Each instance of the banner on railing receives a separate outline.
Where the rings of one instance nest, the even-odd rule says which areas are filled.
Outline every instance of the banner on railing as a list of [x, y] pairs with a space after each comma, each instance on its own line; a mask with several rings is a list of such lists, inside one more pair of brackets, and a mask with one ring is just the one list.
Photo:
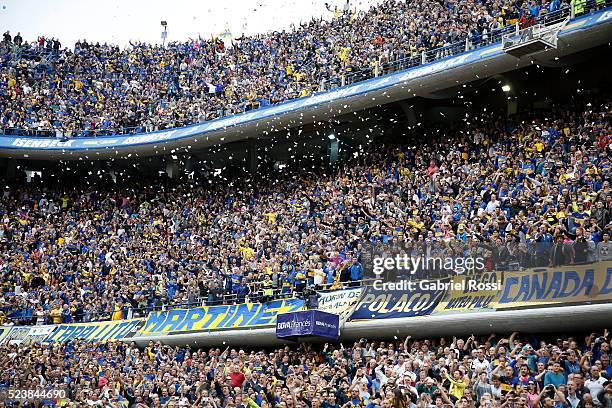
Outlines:
[[329, 338], [337, 340], [340, 334], [340, 322], [339, 315], [318, 310], [306, 310], [302, 311], [279, 314], [277, 318], [276, 327], [276, 334], [277, 338], [289, 338], [296, 339], [303, 336], [316, 336]]
[[125, 320], [68, 324], [63, 324], [56, 326], [56, 330], [44, 340], [48, 342], [63, 342], [73, 340], [81, 339], [101, 342], [126, 339], [135, 336], [139, 329], [144, 324], [144, 319], [133, 319], [131, 320]]
[[[476, 282], [485, 286], [489, 284], [497, 283], [503, 285], [503, 274], [499, 272], [485, 273], [479, 276], [468, 276], [462, 275], [453, 277], [451, 286], [446, 297], [436, 308], [436, 312], [465, 311], [483, 309], [492, 309], [501, 292], [494, 289], [489, 290], [471, 289], [468, 281]], [[482, 285], [474, 285], [474, 287], [478, 287]]]
[[425, 291], [417, 290], [408, 292], [406, 291], [384, 291], [376, 290], [372, 287], [368, 287], [351, 316], [351, 320], [358, 319], [372, 319], [397, 318], [421, 316], [425, 316], [431, 314], [436, 308], [445, 295], [445, 290], [435, 291]]
[[[350, 318], [356, 320], [415, 317], [447, 312], [497, 310], [569, 304], [612, 301], [612, 261], [602, 261], [594, 264], [547, 268], [537, 268], [519, 272], [511, 271], [487, 273], [479, 277], [456, 277], [452, 279], [453, 285], [447, 290], [377, 290], [372, 287], [340, 290], [321, 294], [319, 301], [319, 310], [340, 314], [352, 311]], [[29, 344], [35, 342], [62, 342], [79, 339], [95, 341], [128, 340], [139, 336], [184, 334], [191, 332], [228, 329], [249, 329], [275, 326], [278, 314], [303, 310], [305, 301], [297, 299], [287, 299], [262, 303], [253, 303], [151, 312], [146, 319], [37, 326], [0, 326], [0, 344]], [[477, 279], [483, 284], [502, 281], [500, 291], [487, 290], [471, 291], [461, 290], [460, 282], [465, 279]]]
[[355, 288], [353, 289], [347, 289], [328, 292], [319, 292], [318, 303], [318, 309], [322, 311], [339, 315], [344, 318], [348, 317], [352, 312], [359, 301], [361, 297], [363, 289], [361, 288]]
[[10, 328], [2, 338], [1, 342], [8, 344], [21, 344], [28, 345], [33, 343], [42, 342], [55, 330], [57, 326], [51, 325], [44, 325], [40, 326], [36, 326], [14, 327]]
[[498, 309], [521, 307], [530, 307], [563, 303], [607, 301], [612, 300], [612, 262], [606, 261], [582, 266], [578, 265], [527, 270], [523, 272], [505, 272], [503, 289], [494, 307]]
[[297, 311], [303, 309], [305, 302], [299, 299], [284, 299], [263, 303], [247, 303], [238, 305], [216, 306], [206, 306], [190, 309], [179, 309], [151, 312], [141, 332], [141, 335], [169, 334], [225, 329], [243, 329], [268, 326], [274, 326], [277, 314]]
[[9, 333], [12, 328], [13, 327], [3, 326], [5, 327], [0, 327], [0, 343], [1, 345], [4, 341], [4, 339], [8, 333]]

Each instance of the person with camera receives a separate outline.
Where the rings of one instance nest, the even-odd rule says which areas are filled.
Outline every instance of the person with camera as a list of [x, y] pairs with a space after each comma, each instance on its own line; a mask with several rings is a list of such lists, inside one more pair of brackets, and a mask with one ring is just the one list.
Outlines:
[[533, 408], [563, 408], [567, 403], [565, 396], [554, 384], [547, 384], [544, 388], [536, 398], [533, 402]]

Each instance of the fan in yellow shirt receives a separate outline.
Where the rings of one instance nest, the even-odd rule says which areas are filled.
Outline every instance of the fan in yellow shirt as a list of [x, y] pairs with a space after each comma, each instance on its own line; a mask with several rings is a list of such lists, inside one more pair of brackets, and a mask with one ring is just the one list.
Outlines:
[[239, 246], [239, 249], [245, 259], [250, 259], [255, 255], [255, 251], [252, 248], [248, 247]]
[[545, 146], [543, 142], [540, 140], [536, 140], [536, 141], [534, 144], [534, 148], [538, 153], [542, 152]]
[[422, 222], [418, 222], [412, 219], [411, 219], [406, 223], [411, 227], [412, 232], [418, 232], [422, 231], [424, 227], [424, 223]]
[[114, 310], [112, 314], [112, 319], [110, 319], [114, 321], [118, 320], [122, 320], [123, 318], [123, 314], [122, 305], [123, 304], [119, 303], [115, 305]]
[[441, 373], [444, 377], [446, 379], [450, 382], [449, 394], [453, 396], [458, 400], [462, 398], [466, 388], [468, 385], [468, 380], [465, 378], [461, 378], [461, 373], [459, 370], [455, 370], [454, 374], [454, 378], [451, 378], [446, 369], [443, 368]]
[[343, 47], [341, 51], [338, 54], [339, 59], [346, 65], [347, 64], [350, 51], [350, 48], [348, 47]]
[[49, 314], [54, 324], [58, 324], [62, 323], [62, 311], [60, 307], [56, 305], [51, 310]]

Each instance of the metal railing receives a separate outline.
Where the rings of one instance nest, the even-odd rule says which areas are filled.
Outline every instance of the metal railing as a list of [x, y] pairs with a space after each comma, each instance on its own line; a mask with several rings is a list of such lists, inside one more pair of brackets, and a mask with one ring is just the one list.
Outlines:
[[[454, 243], [416, 244], [407, 247], [397, 246], [386, 248], [397, 253], [403, 252], [417, 257], [450, 258], [482, 258], [486, 271], [496, 271], [501, 273], [526, 269], [588, 264], [594, 262], [612, 261], [612, 256], [599, 249], [599, 244], [581, 240], [567, 243], [561, 240], [562, 235], [556, 235], [553, 242], [541, 241], [537, 233], [533, 238], [539, 242], [525, 243], [512, 241], [497, 246], [478, 242], [474, 243], [458, 241]], [[347, 279], [328, 284], [307, 287], [306, 282], [292, 286], [277, 286], [267, 290], [258, 282], [248, 284], [248, 293], [241, 295], [231, 291], [226, 285], [221, 293], [198, 297], [191, 302], [167, 301], [143, 307], [134, 307], [129, 304], [122, 306], [122, 318], [146, 317], [150, 312], [171, 309], [223, 305], [232, 305], [249, 302], [262, 302], [290, 298], [300, 298], [307, 300], [305, 294], [310, 289], [321, 291], [367, 286], [380, 277], [366, 273], [361, 280], [354, 280]], [[435, 265], [424, 270], [406, 271], [399, 270], [392, 273], [397, 278], [426, 279], [444, 279], [456, 274], [455, 270], [444, 267], [436, 269]], [[3, 310], [8, 320], [23, 325], [36, 324], [36, 319], [33, 308], [24, 309], [20, 305], [8, 305]], [[92, 312], [88, 311], [81, 316], [73, 316], [75, 322], [111, 321], [113, 312], [106, 309]], [[370, 258], [363, 258], [364, 271], [373, 270]], [[385, 257], [384, 253], [376, 250], [372, 253], [372, 257]], [[469, 275], [478, 272], [475, 268], [464, 272]], [[410, 248], [422, 250], [420, 252], [411, 252]]]
[[[373, 67], [364, 68], [335, 77], [323, 79], [321, 84], [310, 95], [325, 92], [341, 87], [415, 67], [496, 43], [501, 42], [503, 35], [511, 32], [516, 29], [515, 23], [488, 33], [465, 37], [459, 41], [382, 64], [378, 63]], [[1, 129], [0, 135], [9, 136], [21, 136], [69, 138], [86, 138], [106, 136], [138, 134], [201, 123], [203, 121], [195, 121], [172, 127], [161, 126], [149, 127], [144, 125], [132, 127], [111, 128], [103, 129], [85, 129], [74, 131], [63, 131], [55, 129], [28, 129], [8, 127]], [[611, 6], [612, 0], [576, 0], [573, 7], [567, 6], [553, 12], [528, 20], [525, 26], [533, 24], [541, 24], [545, 26], [556, 24], [567, 18], [575, 18]], [[251, 103], [247, 109], [232, 107], [232, 109], [220, 109], [206, 113], [206, 121], [219, 119], [248, 111], [264, 108], [261, 104]], [[20, 54], [22, 58], [35, 58], [42, 55], [50, 60], [58, 57], [56, 51], [45, 48], [40, 51], [31, 51]], [[273, 103], [265, 106], [277, 105], [293, 99], [300, 99], [296, 97]]]
[[[150, 312], [174, 309], [194, 308], [204, 306], [212, 306], [233, 305], [251, 302], [256, 303], [282, 299], [297, 298], [303, 298], [304, 294], [295, 287], [287, 288], [273, 288], [271, 295], [266, 293], [263, 288], [256, 288], [246, 296], [240, 296], [235, 293], [224, 293], [216, 297], [197, 297], [196, 301], [186, 302], [171, 302], [142, 307], [124, 306], [122, 310], [123, 319], [140, 318], [146, 318]], [[6, 320], [19, 325], [35, 325], [37, 319], [33, 309], [12, 310], [8, 307], [3, 310], [6, 316]], [[113, 311], [96, 311], [92, 313], [87, 312], [80, 316], [72, 316], [73, 323], [106, 321], [112, 320]], [[335, 290], [350, 287], [357, 287], [366, 286], [373, 279], [364, 279], [356, 281], [338, 282], [330, 284], [323, 284], [316, 287], [317, 291]], [[50, 324], [50, 318], [46, 315], [45, 324]]]

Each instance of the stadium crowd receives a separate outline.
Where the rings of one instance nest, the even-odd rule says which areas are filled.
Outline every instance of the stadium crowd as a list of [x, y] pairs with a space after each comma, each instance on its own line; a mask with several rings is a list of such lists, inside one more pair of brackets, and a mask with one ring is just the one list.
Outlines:
[[367, 255], [400, 244], [409, 254], [470, 254], [488, 259], [487, 268], [500, 270], [590, 262], [612, 258], [610, 238], [612, 202], [610, 183], [610, 111], [608, 101], [581, 106], [559, 106], [549, 111], [527, 113], [513, 118], [473, 117], [470, 126], [433, 130], [423, 137], [424, 127], [415, 127], [413, 140], [403, 139], [403, 145], [375, 146], [367, 151], [357, 152], [333, 171], [271, 173], [225, 181], [160, 182], [140, 180], [103, 184], [69, 180], [53, 186], [40, 182], [7, 185], [0, 200], [0, 317], [5, 324], [36, 324], [119, 319], [165, 307], [260, 300], [303, 293], [308, 286], [334, 288], [358, 283], [366, 278]]
[[494, 333], [487, 337], [412, 339], [408, 336], [404, 341], [374, 341], [362, 339], [350, 346], [304, 344], [272, 350], [214, 349], [193, 349], [189, 346], [173, 347], [150, 341], [145, 349], [121, 342], [98, 343], [80, 340], [66, 343], [6, 345], [0, 346], [0, 394], [9, 390], [46, 388], [65, 391], [65, 399], [25, 402], [18, 406], [28, 408], [41, 406], [155, 408], [159, 407], [252, 408], [265, 407], [302, 408], [604, 408], [612, 408], [612, 372], [609, 331], [602, 334], [546, 336], [513, 334], [507, 338], [498, 338]]
[[[316, 19], [289, 30], [234, 39], [230, 47], [218, 38], [172, 42], [165, 47], [135, 42], [123, 50], [114, 45], [79, 41], [69, 50], [56, 38], [41, 36], [35, 41], [25, 41], [19, 33], [5, 32], [0, 47], [0, 127], [5, 134], [57, 136], [61, 138], [159, 130], [200, 122], [303, 96], [341, 84], [339, 78], [344, 75], [365, 75], [390, 62], [418, 56], [424, 51], [465, 41], [486, 42], [494, 30], [518, 22], [524, 25], [557, 10], [570, 8], [569, 0], [463, 0], [440, 0], [425, 2], [386, 0], [367, 11], [357, 12], [345, 10], [330, 20]], [[587, 0], [575, 0], [574, 8], [577, 13], [586, 11]], [[596, 0], [598, 6], [606, 1]]]

